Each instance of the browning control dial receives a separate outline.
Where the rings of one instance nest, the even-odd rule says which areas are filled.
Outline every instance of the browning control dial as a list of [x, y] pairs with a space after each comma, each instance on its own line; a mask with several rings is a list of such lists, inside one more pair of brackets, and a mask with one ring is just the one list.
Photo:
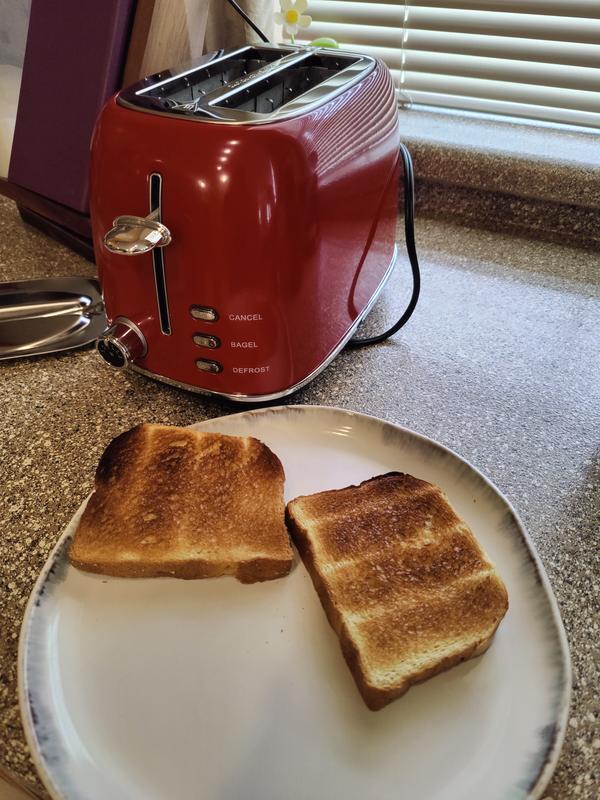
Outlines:
[[97, 341], [96, 346], [99, 353], [107, 363], [116, 368], [123, 369], [136, 360], [145, 356], [147, 352], [147, 345], [145, 337], [136, 324], [122, 317], [118, 317], [110, 327], [106, 329]]

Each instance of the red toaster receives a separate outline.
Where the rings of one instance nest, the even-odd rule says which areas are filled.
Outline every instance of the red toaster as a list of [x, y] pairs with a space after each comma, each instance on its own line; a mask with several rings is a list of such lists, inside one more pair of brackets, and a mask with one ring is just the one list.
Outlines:
[[397, 101], [389, 70], [381, 61], [354, 52], [267, 44], [208, 54], [190, 68], [156, 74], [117, 94], [105, 106], [96, 125], [92, 146], [91, 211], [95, 252], [109, 326], [97, 343], [100, 354], [115, 367], [130, 367], [146, 375], [191, 390], [212, 393], [243, 401], [262, 401], [287, 395], [310, 381], [337, 355], [372, 307], [394, 265], [400, 167]]

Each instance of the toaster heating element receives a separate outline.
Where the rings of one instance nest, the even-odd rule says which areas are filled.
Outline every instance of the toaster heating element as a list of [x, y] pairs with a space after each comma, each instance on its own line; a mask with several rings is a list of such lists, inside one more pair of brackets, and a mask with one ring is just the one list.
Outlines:
[[191, 389], [251, 402], [288, 395], [318, 374], [349, 340], [374, 303], [393, 267], [401, 160], [396, 96], [389, 71], [380, 61], [361, 54], [307, 47], [264, 45], [210, 54], [188, 69], [156, 74], [117, 94], [103, 109], [95, 130], [92, 149], [91, 210], [95, 250], [109, 327], [97, 345], [104, 358], [117, 367], [130, 366], [152, 377]]

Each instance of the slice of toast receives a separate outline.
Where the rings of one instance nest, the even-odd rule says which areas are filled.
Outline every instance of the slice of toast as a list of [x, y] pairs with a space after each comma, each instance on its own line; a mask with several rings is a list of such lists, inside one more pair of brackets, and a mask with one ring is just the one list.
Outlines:
[[376, 711], [405, 692], [411, 686], [486, 650], [509, 605], [505, 586], [465, 523], [459, 519], [440, 488], [406, 474], [391, 472], [353, 486], [296, 498], [287, 505], [287, 522], [294, 541], [309, 572], [329, 621], [339, 637], [343, 654], [368, 707]]
[[82, 516], [70, 548], [69, 559], [74, 566], [87, 571], [126, 577], [172, 576], [191, 579], [231, 574], [246, 583], [277, 578], [288, 573], [292, 565], [293, 553], [285, 525], [283, 492], [284, 472], [280, 461], [265, 444], [254, 438], [244, 438], [145, 423], [119, 436], [106, 449], [97, 468], [94, 491]]

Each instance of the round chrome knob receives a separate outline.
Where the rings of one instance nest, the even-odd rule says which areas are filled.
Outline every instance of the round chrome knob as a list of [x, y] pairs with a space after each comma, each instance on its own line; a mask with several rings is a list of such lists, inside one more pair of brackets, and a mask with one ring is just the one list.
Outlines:
[[149, 252], [155, 247], [163, 247], [169, 244], [172, 238], [169, 229], [155, 218], [153, 213], [146, 217], [142, 217], [126, 215], [117, 217], [113, 221], [113, 228], [106, 233], [103, 241], [108, 250], [114, 253], [130, 256]]
[[98, 338], [96, 345], [98, 352], [107, 363], [118, 369], [123, 369], [136, 360], [146, 355], [147, 351], [147, 345], [144, 335], [134, 323], [124, 318], [119, 318]]

